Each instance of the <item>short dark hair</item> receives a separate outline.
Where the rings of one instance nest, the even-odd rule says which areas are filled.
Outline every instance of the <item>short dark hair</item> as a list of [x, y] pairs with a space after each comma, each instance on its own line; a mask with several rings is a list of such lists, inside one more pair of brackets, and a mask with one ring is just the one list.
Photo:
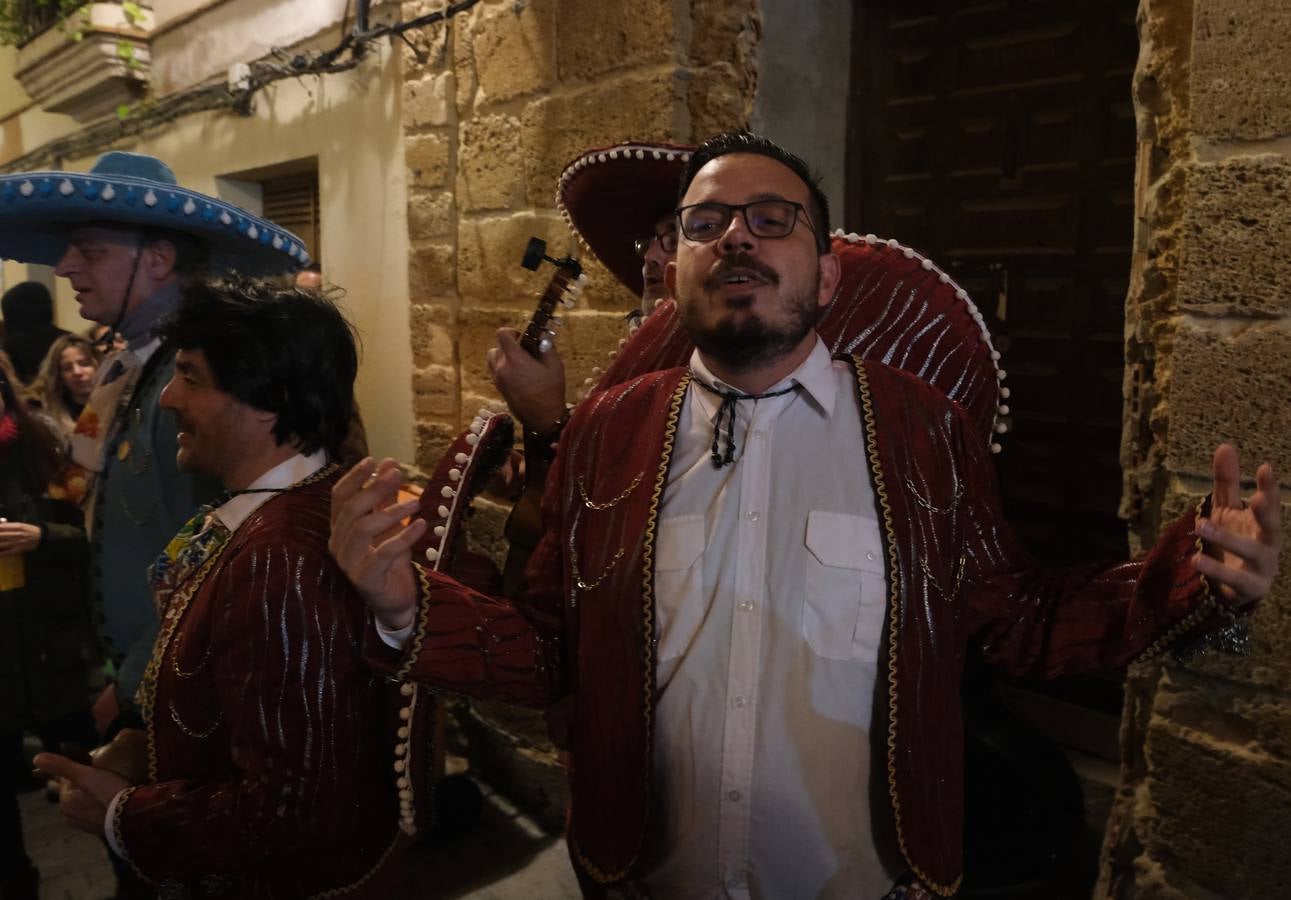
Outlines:
[[683, 202], [685, 195], [698, 172], [707, 164], [720, 156], [739, 153], [762, 155], [778, 161], [795, 173], [808, 189], [810, 197], [808, 210], [814, 230], [817, 248], [821, 255], [830, 251], [830, 229], [828, 200], [820, 186], [819, 176], [813, 174], [804, 160], [761, 135], [746, 131], [721, 133], [709, 138], [693, 153], [683, 174], [678, 197], [678, 205]]
[[194, 283], [184, 288], [177, 309], [156, 329], [159, 336], [178, 349], [202, 351], [219, 388], [243, 403], [278, 416], [273, 433], [280, 446], [293, 439], [302, 453], [311, 454], [322, 448], [336, 459], [354, 411], [353, 386], [358, 364], [358, 350], [354, 330], [331, 298], [317, 291], [285, 286], [270, 280], [232, 276]]

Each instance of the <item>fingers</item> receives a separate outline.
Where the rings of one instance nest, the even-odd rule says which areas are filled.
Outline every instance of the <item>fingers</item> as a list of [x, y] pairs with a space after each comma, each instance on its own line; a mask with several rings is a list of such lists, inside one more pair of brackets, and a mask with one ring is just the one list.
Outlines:
[[[1247, 563], [1256, 567], [1263, 573], [1275, 560], [1272, 556], [1269, 545], [1258, 538], [1246, 536], [1234, 531], [1219, 527], [1213, 521], [1203, 520], [1197, 531], [1203, 539], [1217, 549], [1227, 551], [1241, 558]], [[1212, 552], [1211, 556], [1218, 556]]]
[[343, 570], [348, 571], [361, 565], [375, 544], [382, 543], [381, 536], [397, 527], [401, 520], [418, 510], [420, 503], [419, 498], [400, 504], [394, 504], [378, 511], [372, 511], [353, 520], [342, 534], [337, 546], [331, 548], [333, 555]]
[[1220, 561], [1203, 554], [1198, 554], [1193, 557], [1193, 564], [1197, 571], [1209, 578], [1221, 591], [1225, 596], [1242, 604], [1258, 599], [1266, 594], [1270, 585], [1270, 580], [1252, 571], [1227, 565]]
[[1224, 443], [1217, 447], [1212, 460], [1212, 477], [1213, 481], [1212, 504], [1213, 508], [1241, 507], [1240, 468], [1236, 451], [1230, 444]]
[[1281, 507], [1280, 488], [1272, 466], [1265, 462], [1257, 471], [1256, 476], [1257, 490], [1250, 503], [1262, 540], [1276, 549], [1280, 547], [1281, 533]]
[[374, 466], [372, 459], [368, 458], [359, 463], [333, 487], [329, 549], [336, 555], [338, 548], [346, 542], [355, 521], [363, 516], [392, 505], [403, 477], [395, 461], [387, 459]]
[[36, 770], [48, 778], [62, 778], [79, 785], [80, 781], [84, 779], [84, 774], [90, 767], [77, 763], [67, 757], [57, 754], [44, 752], [36, 755], [33, 761]]

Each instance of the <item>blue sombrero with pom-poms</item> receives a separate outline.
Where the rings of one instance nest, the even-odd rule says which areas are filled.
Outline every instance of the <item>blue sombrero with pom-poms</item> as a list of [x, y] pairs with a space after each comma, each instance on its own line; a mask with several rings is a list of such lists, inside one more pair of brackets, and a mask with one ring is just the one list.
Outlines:
[[302, 241], [293, 233], [227, 202], [179, 186], [171, 169], [156, 157], [113, 150], [100, 156], [88, 173], [41, 171], [0, 175], [0, 257], [22, 262], [55, 266], [67, 248], [66, 229], [79, 224], [97, 223], [174, 231], [192, 236], [208, 248], [210, 269], [213, 274], [234, 270], [249, 275], [263, 276], [282, 273], [306, 265], [311, 260]]

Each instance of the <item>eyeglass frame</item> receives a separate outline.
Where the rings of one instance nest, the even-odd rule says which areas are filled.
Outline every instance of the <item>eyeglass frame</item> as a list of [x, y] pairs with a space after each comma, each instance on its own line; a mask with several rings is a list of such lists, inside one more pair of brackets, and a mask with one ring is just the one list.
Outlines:
[[[821, 241], [815, 229], [809, 213], [804, 204], [795, 201], [773, 198], [767, 198], [740, 204], [729, 204], [718, 201], [706, 201], [678, 207], [674, 212], [678, 225], [678, 233], [694, 243], [707, 243], [717, 240], [726, 232], [738, 211], [750, 233], [756, 237], [773, 240], [787, 238], [792, 235], [800, 219], [804, 221], [818, 250], [820, 250]], [[773, 235], [760, 234], [750, 222], [746, 212], [750, 207], [768, 204], [794, 209], [794, 218], [785, 234]], [[687, 233], [683, 223], [683, 212], [700, 207], [716, 207], [726, 210], [727, 217], [721, 228], [711, 237], [693, 237]]]
[[[664, 253], [671, 255], [675, 253], [680, 236], [680, 227], [674, 218], [668, 221], [674, 226], [670, 231], [665, 225], [661, 230], [657, 229], [648, 237], [640, 237], [633, 240], [634, 251], [639, 259], [645, 259], [653, 242], [658, 240]], [[663, 241], [670, 235], [673, 239], [673, 245], [670, 250]]]

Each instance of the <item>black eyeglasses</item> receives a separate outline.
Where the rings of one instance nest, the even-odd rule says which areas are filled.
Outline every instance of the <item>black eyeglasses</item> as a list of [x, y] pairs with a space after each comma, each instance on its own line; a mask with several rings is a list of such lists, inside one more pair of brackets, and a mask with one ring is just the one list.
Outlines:
[[780, 200], [765, 200], [742, 204], [731, 204], [708, 202], [681, 207], [676, 212], [679, 218], [681, 232], [687, 239], [698, 242], [712, 241], [724, 234], [736, 212], [741, 214], [750, 232], [759, 238], [784, 238], [792, 233], [800, 216], [814, 234], [814, 229], [803, 205], [796, 202]]
[[676, 253], [678, 241], [678, 235], [675, 223], [670, 220], [650, 236], [635, 239], [634, 248], [638, 257], [644, 259], [654, 241], [658, 240], [662, 251], [667, 254]]

